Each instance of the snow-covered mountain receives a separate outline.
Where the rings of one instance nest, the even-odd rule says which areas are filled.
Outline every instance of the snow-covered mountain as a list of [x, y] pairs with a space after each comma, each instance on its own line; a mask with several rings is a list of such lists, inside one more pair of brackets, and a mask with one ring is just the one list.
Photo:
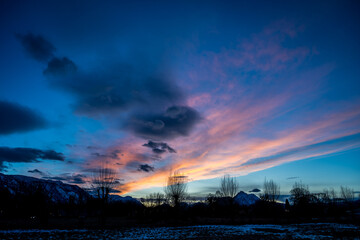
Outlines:
[[78, 186], [74, 185], [66, 184], [60, 181], [56, 181], [40, 179], [21, 175], [6, 175], [0, 173], [0, 190], [7, 189], [12, 195], [23, 194], [27, 194], [32, 191], [40, 187], [42, 191], [46, 194], [51, 201], [55, 203], [68, 203], [70, 199], [76, 203], [80, 201], [84, 201], [90, 197], [88, 193]]
[[242, 191], [241, 190], [234, 198], [234, 202], [240, 205], [244, 206], [248, 206], [254, 204], [261, 199], [255, 195], [253, 194], [248, 194]]

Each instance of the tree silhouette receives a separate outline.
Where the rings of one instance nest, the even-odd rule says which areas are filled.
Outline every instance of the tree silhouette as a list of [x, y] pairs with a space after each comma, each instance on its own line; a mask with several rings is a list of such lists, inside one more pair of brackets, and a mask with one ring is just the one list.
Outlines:
[[230, 177], [230, 175], [226, 174], [228, 175], [224, 175], [221, 179], [220, 186], [220, 191], [223, 197], [233, 197], [237, 194], [239, 189], [239, 185], [237, 182], [235, 177]]
[[97, 169], [94, 173], [92, 181], [92, 187], [93, 189], [96, 193], [97, 197], [107, 204], [109, 196], [110, 193], [119, 183], [117, 179], [117, 175], [115, 171], [113, 169], [100, 167], [102, 168]]
[[354, 198], [355, 198], [353, 189], [343, 186], [341, 186], [340, 189], [341, 198], [346, 202], [350, 202], [354, 200]]
[[291, 196], [290, 198], [294, 205], [306, 205], [306, 204], [310, 203], [311, 197], [311, 195], [307, 185], [306, 185], [301, 182], [295, 182], [291, 191], [290, 192]]
[[280, 186], [272, 180], [267, 181], [266, 178], [263, 185], [263, 194], [260, 195], [260, 198], [265, 201], [272, 202], [276, 202], [277, 199], [278, 201], [280, 194]]
[[167, 182], [167, 184], [164, 190], [168, 200], [171, 205], [177, 207], [187, 196], [187, 187], [188, 177], [176, 171], [168, 177]]

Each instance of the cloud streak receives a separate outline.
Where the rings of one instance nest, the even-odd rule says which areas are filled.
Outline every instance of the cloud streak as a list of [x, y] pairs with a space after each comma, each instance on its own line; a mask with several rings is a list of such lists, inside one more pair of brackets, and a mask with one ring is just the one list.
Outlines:
[[317, 143], [290, 149], [280, 152], [270, 156], [252, 159], [251, 159], [240, 165], [246, 167], [254, 165], [269, 164], [273, 163], [278, 162], [288, 161], [292, 159], [302, 159], [313, 156], [317, 156], [319, 152], [332, 153], [336, 152], [360, 147], [360, 133], [346, 136]]

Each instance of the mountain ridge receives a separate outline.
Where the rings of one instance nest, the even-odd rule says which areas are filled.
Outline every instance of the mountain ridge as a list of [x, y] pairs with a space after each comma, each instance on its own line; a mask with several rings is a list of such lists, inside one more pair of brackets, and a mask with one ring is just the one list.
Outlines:
[[[22, 175], [7, 175], [0, 172], [0, 190], [8, 190], [10, 194], [14, 196], [20, 194], [32, 194], [31, 190], [35, 190], [40, 187], [41, 189], [50, 200], [51, 202], [56, 203], [68, 203], [69, 201], [73, 201], [77, 203], [83, 202], [87, 200], [96, 198], [96, 195], [92, 194], [80, 187], [76, 185], [65, 183], [59, 180], [55, 180], [43, 179]], [[129, 196], [124, 197], [117, 195], [109, 195], [109, 201], [115, 203], [113, 202], [118, 202], [127, 203], [132, 202], [136, 204], [141, 204], [138, 200]]]
[[8, 175], [0, 173], [0, 190], [8, 190], [11, 195], [26, 194], [32, 194], [32, 191], [40, 190], [48, 197], [51, 202], [56, 203], [66, 203], [70, 201], [73, 201], [77, 203], [84, 201], [90, 198], [90, 195], [83, 189], [76, 185], [68, 184], [64, 183], [60, 181], [46, 180], [28, 176], [20, 175]]

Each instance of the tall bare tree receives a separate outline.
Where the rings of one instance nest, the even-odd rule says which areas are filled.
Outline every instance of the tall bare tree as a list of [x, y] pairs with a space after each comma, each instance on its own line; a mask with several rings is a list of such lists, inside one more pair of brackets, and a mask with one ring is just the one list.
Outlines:
[[275, 202], [279, 199], [280, 193], [280, 186], [272, 180], [268, 180], [267, 182], [266, 178], [263, 185], [263, 194], [260, 195], [260, 198], [265, 201], [271, 202]]
[[117, 179], [117, 175], [115, 171], [113, 169], [100, 167], [102, 168], [100, 168], [94, 171], [94, 173], [92, 181], [92, 187], [95, 192], [96, 190], [97, 197], [105, 202], [105, 203], [108, 202], [109, 195], [112, 190], [120, 183]]
[[167, 180], [167, 184], [165, 187], [164, 191], [171, 205], [175, 206], [177, 207], [187, 196], [187, 189], [188, 177], [184, 175], [177, 171], [176, 171], [170, 175]]
[[231, 177], [229, 174], [225, 175], [221, 178], [220, 187], [220, 191], [224, 197], [233, 197], [238, 193], [239, 189], [239, 185], [235, 177]]

